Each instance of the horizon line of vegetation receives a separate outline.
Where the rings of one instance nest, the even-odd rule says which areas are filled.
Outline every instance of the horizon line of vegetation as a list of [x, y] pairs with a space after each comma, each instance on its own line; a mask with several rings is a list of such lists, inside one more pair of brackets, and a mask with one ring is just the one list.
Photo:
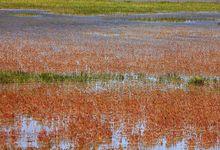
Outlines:
[[[84, 72], [67, 74], [61, 74], [48, 72], [40, 73], [31, 73], [20, 71], [0, 71], [0, 84], [21, 83], [34, 83], [38, 82], [43, 83], [62, 83], [75, 82], [88, 83], [94, 81], [109, 81], [111, 80], [122, 81], [126, 78], [126, 74], [116, 73], [88, 73]], [[174, 73], [170, 73], [156, 77], [154, 77], [153, 82], [161, 84], [167, 83], [180, 84], [184, 82], [182, 78], [178, 75]], [[193, 76], [189, 78], [189, 79], [185, 84], [191, 85], [200, 86], [211, 84], [219, 83], [219, 79], [217, 78], [210, 78], [202, 76]], [[133, 78], [135, 77], [130, 77], [131, 80], [135, 80], [152, 82], [153, 81], [149, 79], [153, 77], [142, 73], [137, 73], [135, 79]], [[127, 78], [129, 79], [129, 74]]]
[[192, 12], [199, 11], [215, 11], [220, 12], [220, 3], [216, 2], [147, 2], [127, 1], [105, 0], [48, 0], [0, 0], [0, 9], [40, 9], [51, 12], [61, 14], [65, 14], [86, 15], [109, 14], [115, 14], [120, 13], [124, 14], [139, 13], [147, 13], [168, 12], [173, 12], [188, 11]]

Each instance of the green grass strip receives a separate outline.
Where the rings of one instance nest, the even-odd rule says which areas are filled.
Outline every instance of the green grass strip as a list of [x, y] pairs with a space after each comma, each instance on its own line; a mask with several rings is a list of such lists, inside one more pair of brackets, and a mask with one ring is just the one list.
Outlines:
[[166, 12], [171, 12], [188, 11], [192, 12], [199, 11], [215, 11], [220, 12], [220, 3], [208, 2], [146, 2], [120, 1], [120, 2], [108, 0], [0, 0], [0, 8], [11, 9], [13, 8], [18, 9], [40, 9], [56, 13], [65, 14], [77, 14], [84, 15], [107, 14], [112, 14], [121, 13], [125, 14], [136, 13], [145, 13]]
[[[104, 82], [112, 80], [118, 81], [129, 80], [135, 80], [140, 82], [147, 81], [149, 80], [149, 76], [145, 74], [139, 73], [133, 76], [132, 75], [130, 76], [125, 74], [115, 73], [88, 73], [84, 72], [78, 73], [65, 74], [51, 73], [30, 73], [19, 71], [0, 71], [0, 84], [21, 83], [64, 83], [75, 82], [86, 83], [90, 83], [94, 81], [100, 81]], [[197, 76], [193, 76], [187, 81], [183, 81], [182, 77], [174, 73], [169, 73], [167, 74], [155, 77], [155, 81], [152, 81], [158, 84], [184, 84], [196, 86], [213, 85], [219, 85], [219, 78], [215, 77], [210, 77]]]
[[119, 74], [114, 74], [104, 73], [100, 74], [90, 73], [78, 73], [66, 74], [48, 73], [28, 73], [20, 71], [0, 71], [0, 82], [1, 84], [18, 83], [30, 83], [35, 82], [48, 83], [52, 83], [71, 82], [83, 82], [83, 83], [100, 80], [100, 81], [117, 80], [123, 80], [124, 78], [124, 76]]

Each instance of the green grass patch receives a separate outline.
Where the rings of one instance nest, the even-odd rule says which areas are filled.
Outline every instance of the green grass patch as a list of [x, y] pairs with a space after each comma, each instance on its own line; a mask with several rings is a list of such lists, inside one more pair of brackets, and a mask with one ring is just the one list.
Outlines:
[[211, 78], [200, 76], [194, 76], [193, 78], [192, 76], [188, 82], [189, 85], [202, 86], [206, 85], [210, 85], [219, 86], [220, 84], [219, 79], [215, 77], [216, 78]]
[[[52, 73], [48, 72], [42, 73], [30, 73], [19, 71], [0, 71], [0, 84], [21, 83], [69, 83], [73, 82], [86, 83], [91, 83], [94, 81], [108, 82], [109, 80], [121, 81], [125, 80], [125, 74], [115, 73], [88, 73], [84, 72], [78, 73], [64, 74]], [[183, 84], [197, 86], [210, 85], [214, 86], [219, 87], [219, 79], [217, 78], [206, 77], [200, 76], [195, 76], [191, 77], [188, 81], [184, 81], [181, 76], [178, 75], [174, 73], [170, 73], [168, 74], [163, 75], [156, 77], [156, 76], [152, 78], [153, 82], [155, 82], [158, 84], [167, 84], [171, 83], [176, 85]], [[142, 73], [138, 73], [127, 80], [138, 80], [138, 82], [144, 82], [149, 80], [148, 75]]]
[[81, 82], [85, 83], [99, 80], [103, 81], [114, 80], [124, 80], [124, 76], [120, 74], [115, 74], [103, 73], [99, 74], [91, 73], [78, 73], [66, 74], [46, 73], [29, 73], [18, 71], [12, 72], [14, 71], [0, 71], [0, 82], [1, 84], [18, 83], [30, 83], [34, 82], [49, 83], [54, 83], [73, 82]]
[[194, 76], [196, 77], [192, 77], [189, 81], [188, 84], [190, 85], [201, 86], [205, 85], [205, 84], [207, 80], [207, 79], [201, 76]]
[[79, 14], [83, 15], [100, 14], [112, 14], [121, 13], [125, 14], [132, 13], [145, 13], [166, 12], [192, 11], [190, 12], [198, 11], [220, 11], [220, 3], [208, 2], [130, 2], [125, 1], [119, 2], [108, 0], [0, 0], [0, 8], [31, 9], [40, 9], [56, 13], [67, 14]]

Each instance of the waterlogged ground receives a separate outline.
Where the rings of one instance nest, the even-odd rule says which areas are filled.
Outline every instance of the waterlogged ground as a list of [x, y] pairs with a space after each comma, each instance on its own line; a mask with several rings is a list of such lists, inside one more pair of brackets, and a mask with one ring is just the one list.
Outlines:
[[97, 79], [89, 82], [73, 82], [45, 83], [36, 81], [25, 83], [0, 83], [0, 149], [26, 149], [30, 148], [39, 149], [151, 149], [220, 149], [220, 91], [220, 36], [219, 13], [169, 13], [137, 15], [93, 16], [74, 16], [49, 14], [43, 11], [25, 10], [0, 10], [0, 71], [8, 70], [39, 73], [46, 72], [60, 73], [62, 75], [84, 72], [89, 74], [96, 73], [104, 73], [117, 74], [123, 77], [118, 80], [110, 79], [106, 81]]
[[[220, 65], [219, 56], [220, 38], [219, 13], [186, 13], [139, 15], [124, 16], [120, 15], [112, 16], [65, 16], [50, 14], [40, 11], [36, 11], [0, 10], [0, 48], [1, 54], [0, 65], [0, 70], [20, 70], [28, 72], [57, 72], [62, 73], [81, 72], [112, 72], [135, 73], [139, 72], [153, 74], [176, 73], [186, 75], [195, 75], [199, 74], [206, 75], [219, 75]], [[149, 17], [158, 18], [170, 18], [174, 22], [146, 21], [138, 20]], [[183, 18], [188, 21], [179, 22], [179, 19], [175, 22], [175, 17]]]
[[25, 148], [29, 147], [40, 148], [82, 149], [88, 149], [92, 148], [99, 149], [116, 149], [120, 148], [129, 149], [163, 149], [167, 148], [174, 149], [198, 149], [205, 148], [218, 149], [219, 145], [219, 115], [220, 110], [219, 101], [219, 92], [214, 91], [207, 87], [191, 87], [187, 92], [180, 89], [171, 89], [168, 91], [164, 91], [157, 88], [150, 88], [146, 86], [138, 86], [126, 84], [119, 84], [107, 90], [98, 90], [93, 88], [97, 86], [95, 83], [90, 85], [56, 85], [31, 84], [17, 85], [15, 84], [2, 86], [0, 95], [1, 97], [1, 121], [0, 127], [2, 148]]

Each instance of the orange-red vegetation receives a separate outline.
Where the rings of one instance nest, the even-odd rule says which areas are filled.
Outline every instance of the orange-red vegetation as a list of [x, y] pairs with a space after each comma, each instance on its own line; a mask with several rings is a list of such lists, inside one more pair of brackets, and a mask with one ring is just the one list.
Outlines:
[[[92, 144], [95, 145], [105, 142], [110, 143], [114, 132], [121, 130], [120, 133], [128, 139], [130, 146], [138, 144], [140, 141], [151, 147], [157, 144], [164, 136], [166, 139], [166, 146], [169, 147], [183, 140], [188, 141], [188, 147], [195, 147], [195, 140], [198, 147], [210, 148], [218, 144], [220, 136], [219, 134], [220, 126], [219, 122], [220, 118], [219, 114], [220, 112], [219, 93], [202, 89], [193, 89], [189, 92], [185, 92], [181, 90], [173, 90], [165, 92], [157, 90], [149, 91], [141, 89], [133, 89], [123, 88], [124, 92], [115, 90], [98, 92], [88, 92], [81, 89], [72, 87], [68, 89], [64, 86], [59, 85], [33, 85], [33, 88], [29, 85], [22, 85], [15, 90], [6, 89], [0, 91], [0, 116], [3, 120], [0, 121], [0, 127], [9, 126], [3, 122], [5, 119], [14, 120], [16, 115], [26, 115], [31, 116], [45, 125], [49, 126], [49, 122], [53, 122], [54, 118], [65, 118], [69, 121], [64, 122], [67, 127], [60, 127], [59, 129], [48, 134], [43, 130], [39, 133], [38, 140], [49, 146], [54, 139], [61, 140], [64, 138], [71, 140], [79, 149], [87, 147]], [[9, 138], [18, 138], [16, 131], [12, 131]], [[1, 143], [4, 144], [6, 136], [1, 135]]]
[[[116, 37], [111, 33], [103, 29], [97, 30], [85, 30], [82, 34], [80, 43], [76, 42], [77, 36], [71, 34], [67, 31], [63, 31], [68, 40], [53, 38], [47, 36], [35, 38], [31, 38], [30, 33], [26, 33], [28, 38], [18, 38], [14, 40], [2, 39], [0, 41], [0, 70], [19, 70], [29, 72], [53, 72], [66, 73], [83, 71], [86, 72], [138, 72], [153, 74], [175, 73], [193, 75], [197, 74], [214, 75], [220, 75], [220, 50], [219, 52], [220, 43], [218, 38], [220, 34], [218, 30], [212, 32], [210, 29], [198, 28], [198, 31], [193, 28], [181, 27], [146, 28], [142, 27], [138, 28], [133, 28], [119, 27], [121, 33], [125, 33], [125, 36]], [[98, 39], [92, 37], [93, 33], [99, 35]], [[105, 35], [107, 39], [102, 38]], [[55, 31], [47, 31], [50, 32], [57, 32]]]

